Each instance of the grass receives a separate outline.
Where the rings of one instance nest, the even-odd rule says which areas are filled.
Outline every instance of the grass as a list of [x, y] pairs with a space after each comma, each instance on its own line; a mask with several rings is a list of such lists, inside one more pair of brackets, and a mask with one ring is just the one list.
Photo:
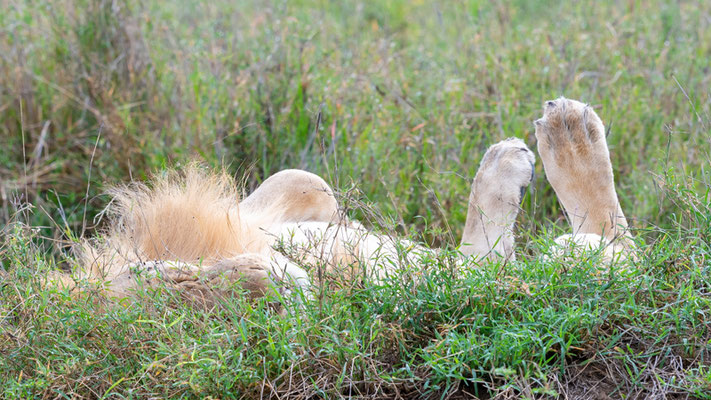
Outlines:
[[[337, 2], [310, 0], [260, 2], [54, 1], [0, 0], [0, 171], [0, 387], [4, 398], [50, 397], [123, 398], [174, 397], [463, 397], [465, 393], [496, 398], [590, 397], [597, 392], [616, 398], [708, 398], [711, 391], [710, 273], [711, 97], [711, 5], [704, 1], [552, 2], [417, 1]], [[446, 254], [424, 267], [425, 277], [416, 284], [405, 275], [381, 287], [366, 284], [346, 291], [331, 291], [319, 301], [279, 317], [268, 299], [252, 305], [237, 293], [218, 308], [197, 313], [172, 291], [145, 292], [146, 300], [110, 306], [89, 293], [78, 298], [42, 286], [45, 272], [74, 263], [67, 245], [100, 229], [106, 184], [145, 178], [150, 172], [199, 158], [214, 166], [225, 165], [251, 189], [279, 168], [306, 168], [323, 176], [353, 205], [351, 215], [376, 228], [416, 236], [433, 245], [455, 245], [462, 232], [470, 180], [487, 145], [513, 135], [536, 147], [531, 121], [540, 115], [542, 101], [562, 95], [592, 103], [607, 125], [618, 193], [640, 241], [640, 256], [629, 277], [622, 270], [595, 278], [594, 257], [560, 262], [543, 261], [550, 238], [566, 229], [565, 219], [540, 164], [519, 220], [517, 263], [492, 265], [455, 275]]]

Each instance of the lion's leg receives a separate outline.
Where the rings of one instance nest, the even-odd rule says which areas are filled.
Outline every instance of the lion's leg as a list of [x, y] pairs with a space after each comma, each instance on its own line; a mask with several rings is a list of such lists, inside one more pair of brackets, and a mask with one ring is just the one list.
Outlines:
[[257, 254], [242, 254], [237, 256], [220, 260], [212, 265], [204, 266], [198, 275], [196, 280], [185, 284], [187, 289], [222, 295], [238, 287], [245, 290], [250, 298], [257, 298], [265, 295], [272, 281], [269, 275], [269, 260], [264, 256]]
[[242, 254], [229, 258], [220, 260], [212, 265], [206, 266], [192, 279], [182, 279], [178, 274], [177, 279], [173, 278], [184, 289], [210, 300], [214, 297], [223, 297], [236, 287], [246, 290], [249, 298], [256, 298], [264, 296], [270, 288], [279, 290], [283, 294], [291, 293], [292, 289], [298, 288], [308, 295], [309, 279], [305, 271], [280, 255], [274, 255], [270, 258], [259, 254]]
[[290, 169], [281, 171], [269, 177], [251, 194], [240, 203], [240, 212], [247, 214], [268, 214], [275, 223], [302, 222], [308, 221], [339, 222], [338, 206], [330, 186], [319, 176], [309, 172], [301, 170]]
[[592, 108], [580, 102], [562, 98], [545, 103], [543, 117], [535, 122], [539, 153], [542, 159], [547, 178], [554, 189], [567, 214], [573, 230], [573, 236], [582, 235], [599, 235], [609, 241], [621, 236], [629, 236], [627, 231], [628, 223], [621, 209], [615, 189], [612, 168], [603, 123]]
[[288, 290], [298, 286], [304, 291], [308, 289], [309, 281], [306, 272], [283, 257], [276, 259], [253, 253], [248, 253], [220, 260], [211, 265], [200, 266], [195, 264], [165, 261], [137, 263], [126, 265], [123, 272], [106, 284], [106, 288], [110, 297], [128, 297], [141, 285], [153, 287], [162, 282], [178, 290], [191, 301], [208, 305], [214, 304], [216, 299], [225, 297], [236, 288], [244, 289], [250, 298], [264, 297], [270, 287]]
[[174, 261], [148, 261], [144, 262], [134, 262], [123, 265], [117, 268], [111, 276], [106, 278], [95, 278], [91, 281], [101, 284], [109, 297], [122, 298], [132, 296], [139, 287], [144, 286], [154, 286], [162, 281], [177, 282], [193, 279], [193, 276], [199, 271], [200, 267], [193, 264]]
[[521, 139], [511, 138], [490, 147], [485, 154], [473, 182], [469, 201], [467, 219], [462, 238], [461, 253], [489, 259], [500, 257], [512, 260], [514, 240], [513, 228], [525, 190], [532, 180], [535, 157]]

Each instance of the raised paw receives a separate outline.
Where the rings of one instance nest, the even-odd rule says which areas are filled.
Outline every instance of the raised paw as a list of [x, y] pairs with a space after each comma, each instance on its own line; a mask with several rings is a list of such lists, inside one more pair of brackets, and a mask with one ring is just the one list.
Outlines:
[[469, 202], [467, 219], [462, 238], [461, 252], [466, 255], [491, 258], [497, 256], [513, 258], [513, 226], [526, 189], [533, 179], [535, 157], [522, 140], [515, 138], [509, 138], [490, 147], [485, 154], [473, 182]]
[[591, 107], [578, 101], [562, 98], [545, 102], [543, 117], [534, 122], [539, 151], [547, 177], [564, 207], [573, 229], [573, 233], [594, 233], [610, 239], [615, 237], [627, 227], [627, 222], [620, 207], [614, 184], [613, 172], [602, 121]]
[[503, 201], [510, 202], [517, 206], [520, 204], [524, 190], [532, 182], [534, 170], [535, 156], [522, 140], [515, 138], [509, 138], [489, 147], [482, 160], [474, 182], [475, 189], [480, 191], [497, 192]]

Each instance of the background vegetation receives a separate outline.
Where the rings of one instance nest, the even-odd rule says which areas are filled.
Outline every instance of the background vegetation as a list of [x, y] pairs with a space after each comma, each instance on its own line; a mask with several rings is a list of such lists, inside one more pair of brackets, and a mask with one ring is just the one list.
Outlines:
[[[0, 0], [0, 223], [3, 227], [0, 261], [0, 386], [4, 397], [136, 397], [385, 396], [556, 396], [707, 396], [711, 391], [709, 312], [711, 116], [711, 4], [704, 1], [641, 0], [600, 2], [488, 1], [214, 1], [210, 2]], [[454, 279], [446, 256], [427, 268], [427, 279], [415, 290], [400, 280], [384, 287], [365, 286], [331, 294], [298, 314], [276, 319], [271, 308], [236, 298], [219, 309], [196, 314], [173, 293], [151, 293], [148, 303], [125, 303], [121, 309], [108, 308], [91, 296], [74, 300], [61, 291], [42, 289], [39, 277], [48, 269], [73, 265], [65, 246], [81, 236], [94, 236], [108, 199], [100, 195], [107, 184], [145, 178], [153, 171], [199, 159], [213, 166], [226, 165], [250, 190], [279, 168], [304, 168], [322, 175], [350, 201], [367, 206], [351, 211], [356, 217], [381, 216], [368, 224], [419, 236], [433, 245], [455, 245], [463, 227], [470, 180], [487, 145], [513, 135], [536, 147], [531, 121], [540, 116], [542, 101], [562, 95], [591, 103], [606, 123], [622, 206], [640, 236], [640, 257], [634, 277], [591, 278], [595, 258], [556, 264], [540, 260], [552, 231], [565, 226], [565, 219], [540, 165], [519, 220], [521, 262], [505, 266], [493, 265]]]

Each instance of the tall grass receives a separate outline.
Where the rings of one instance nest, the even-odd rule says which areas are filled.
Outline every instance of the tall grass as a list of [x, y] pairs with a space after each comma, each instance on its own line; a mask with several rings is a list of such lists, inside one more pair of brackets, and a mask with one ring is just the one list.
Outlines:
[[[189, 3], [82, 1], [35, 2], [4, 1], [0, 47], [1, 135], [5, 151], [0, 158], [3, 180], [3, 219], [8, 221], [13, 190], [27, 190], [31, 202], [51, 210], [61, 201], [70, 229], [78, 228], [90, 170], [90, 216], [107, 201], [96, 197], [106, 182], [122, 181], [197, 156], [213, 164], [228, 163], [237, 175], [248, 173], [250, 189], [269, 174], [286, 167], [302, 167], [324, 175], [341, 189], [352, 181], [385, 212], [400, 216], [405, 227], [445, 228], [446, 219], [459, 235], [469, 183], [485, 147], [508, 136], [519, 136], [534, 146], [531, 121], [537, 117], [543, 100], [563, 95], [594, 104], [610, 129], [610, 143], [624, 209], [640, 220], [637, 226], [661, 225], [675, 208], [661, 197], [651, 173], [672, 167], [693, 177], [709, 168], [708, 127], [701, 122], [709, 117], [709, 11], [707, 2], [550, 3], [424, 2], [399, 1], [380, 3], [306, 1]], [[560, 220], [561, 212], [539, 166], [535, 202], [527, 202], [524, 226], [545, 219]]]
[[[710, 396], [709, 356], [711, 185], [711, 3], [700, 1], [551, 2], [445, 1], [332, 2], [323, 0], [210, 2], [0, 0], [0, 261], [0, 386], [3, 397], [298, 397], [457, 397], [470, 393], [480, 397], [591, 397], [597, 392], [614, 397]], [[594, 275], [595, 259], [543, 261], [549, 238], [567, 225], [540, 164], [519, 220], [519, 262], [454, 275], [447, 254], [425, 267], [425, 277], [417, 283], [405, 276], [381, 287], [369, 285], [329, 293], [322, 302], [277, 316], [268, 298], [254, 305], [238, 295], [212, 311], [196, 312], [170, 291], [145, 292], [146, 300], [113, 306], [91, 292], [77, 299], [41, 284], [45, 272], [74, 262], [63, 246], [81, 236], [93, 235], [108, 199], [100, 195], [107, 184], [145, 178], [150, 172], [198, 158], [244, 177], [247, 192], [279, 168], [305, 168], [325, 177], [366, 224], [420, 237], [434, 245], [454, 245], [462, 232], [470, 180], [487, 145], [514, 135], [535, 146], [531, 120], [539, 117], [542, 101], [562, 95], [592, 103], [605, 122], [622, 206], [640, 238], [640, 257], [630, 274], [617, 270], [601, 278]]]

